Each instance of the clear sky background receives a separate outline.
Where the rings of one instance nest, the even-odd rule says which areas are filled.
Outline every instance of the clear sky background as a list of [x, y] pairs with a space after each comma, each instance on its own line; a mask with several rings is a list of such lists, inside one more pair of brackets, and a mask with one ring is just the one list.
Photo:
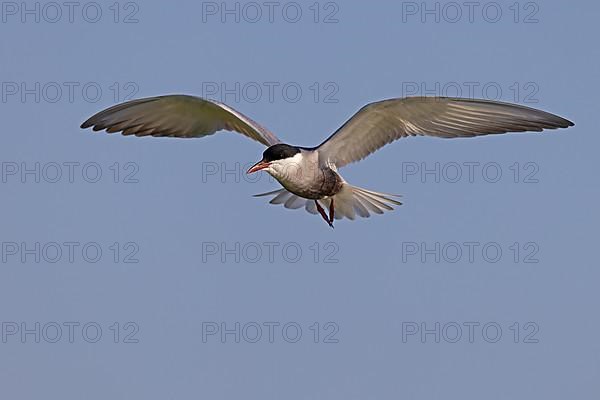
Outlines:
[[[251, 399], [532, 399], [596, 398], [600, 392], [597, 247], [599, 188], [597, 175], [598, 131], [598, 2], [477, 2], [472, 9], [462, 3], [381, 2], [287, 3], [262, 4], [145, 1], [133, 3], [77, 3], [71, 8], [55, 3], [3, 2], [0, 29], [0, 79], [2, 83], [0, 151], [1, 166], [0, 377], [2, 397], [16, 399], [246, 398]], [[224, 101], [260, 122], [291, 144], [316, 146], [365, 103], [413, 94], [495, 98], [541, 108], [575, 121], [575, 128], [541, 134], [518, 134], [448, 141], [432, 138], [405, 138], [340, 172], [350, 183], [375, 190], [403, 194], [404, 205], [389, 214], [358, 221], [338, 221], [333, 231], [319, 217], [271, 205], [250, 195], [279, 188], [266, 174], [248, 180], [242, 171], [260, 158], [263, 146], [228, 132], [198, 140], [138, 138], [83, 132], [78, 126], [93, 113], [126, 99], [172, 93], [204, 95]]]

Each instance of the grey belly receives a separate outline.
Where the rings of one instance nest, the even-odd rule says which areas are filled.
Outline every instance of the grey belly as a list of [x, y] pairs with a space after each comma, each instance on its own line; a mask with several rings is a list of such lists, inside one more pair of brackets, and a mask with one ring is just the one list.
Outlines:
[[283, 181], [279, 181], [285, 189], [301, 197], [309, 199], [320, 199], [337, 194], [342, 188], [343, 182], [340, 176], [334, 171], [330, 169], [325, 169], [319, 171], [309, 179], [298, 180], [294, 179]]

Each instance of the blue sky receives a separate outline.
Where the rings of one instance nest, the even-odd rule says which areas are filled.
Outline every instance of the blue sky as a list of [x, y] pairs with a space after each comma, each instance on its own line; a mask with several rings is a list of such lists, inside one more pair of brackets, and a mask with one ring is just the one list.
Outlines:
[[[141, 1], [62, 4], [3, 2], [0, 18], [0, 59], [2, 130], [0, 137], [2, 212], [0, 283], [0, 384], [9, 398], [235, 398], [346, 399], [381, 398], [450, 399], [591, 398], [599, 393], [596, 245], [599, 191], [596, 178], [598, 53], [597, 2], [481, 2], [470, 8], [462, 3], [408, 2], [302, 2], [246, 3]], [[265, 175], [247, 178], [242, 171], [261, 157], [262, 146], [228, 132], [197, 140], [120, 137], [79, 130], [80, 123], [97, 111], [126, 99], [170, 93], [202, 94], [225, 102], [263, 124], [290, 144], [316, 146], [365, 103], [409, 95], [443, 95], [497, 99], [544, 109], [575, 121], [575, 128], [541, 134], [517, 134], [462, 140], [405, 138], [340, 171], [350, 183], [375, 190], [402, 194], [404, 204], [388, 214], [354, 222], [338, 221], [333, 231], [319, 217], [274, 206], [250, 196], [279, 187]]]

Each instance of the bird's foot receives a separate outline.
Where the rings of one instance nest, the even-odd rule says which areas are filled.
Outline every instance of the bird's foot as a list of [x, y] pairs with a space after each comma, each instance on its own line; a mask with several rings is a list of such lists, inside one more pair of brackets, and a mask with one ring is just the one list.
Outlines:
[[330, 208], [330, 216], [328, 217], [323, 208], [318, 202], [317, 200], [314, 200], [318, 211], [327, 224], [332, 228], [334, 228], [333, 224], [333, 220], [332, 216], [333, 216], [332, 212], [333, 202]]
[[329, 225], [333, 228], [334, 214], [334, 201], [332, 197], [329, 209], [329, 222], [328, 220]]

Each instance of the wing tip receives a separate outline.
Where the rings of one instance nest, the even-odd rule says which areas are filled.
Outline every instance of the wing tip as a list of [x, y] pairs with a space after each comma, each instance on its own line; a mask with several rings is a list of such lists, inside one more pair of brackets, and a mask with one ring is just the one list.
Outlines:
[[564, 129], [575, 126], [575, 123], [567, 119], [563, 118], [559, 116], [553, 116], [557, 119], [553, 123], [549, 123], [548, 126], [541, 126], [542, 130], [551, 129]]

